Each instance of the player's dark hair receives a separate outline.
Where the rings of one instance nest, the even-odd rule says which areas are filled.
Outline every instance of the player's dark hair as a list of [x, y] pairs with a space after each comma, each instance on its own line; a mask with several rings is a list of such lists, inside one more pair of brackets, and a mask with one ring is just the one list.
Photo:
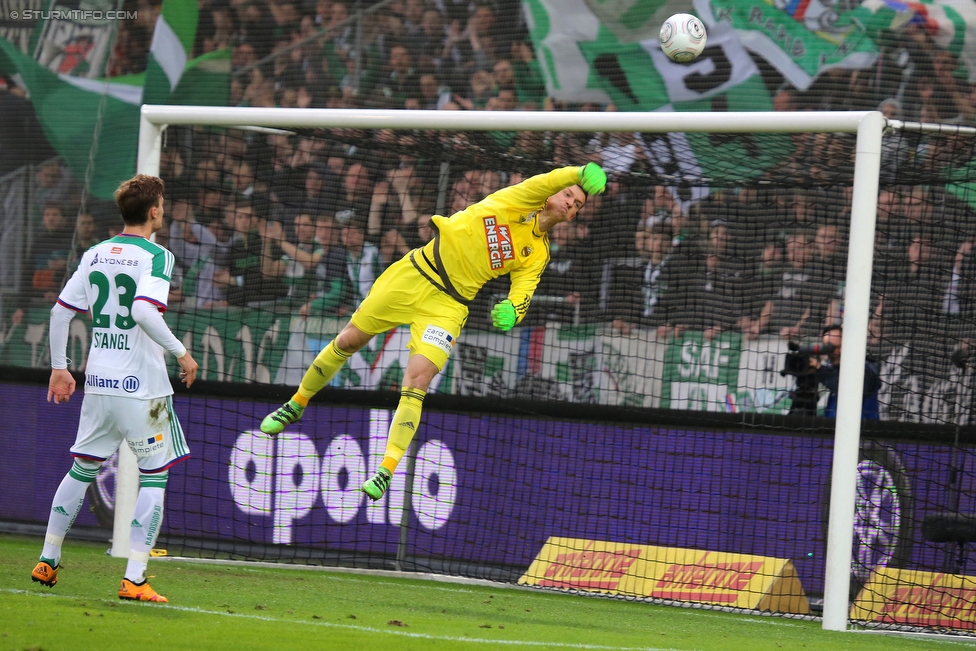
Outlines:
[[122, 183], [116, 191], [114, 197], [124, 222], [126, 225], [137, 226], [143, 225], [149, 221], [149, 209], [158, 204], [159, 200], [164, 196], [165, 185], [162, 179], [149, 175], [140, 174]]
[[843, 327], [839, 324], [832, 324], [823, 328], [821, 335], [822, 336], [826, 335], [831, 332], [835, 331], [839, 332], [843, 335]]

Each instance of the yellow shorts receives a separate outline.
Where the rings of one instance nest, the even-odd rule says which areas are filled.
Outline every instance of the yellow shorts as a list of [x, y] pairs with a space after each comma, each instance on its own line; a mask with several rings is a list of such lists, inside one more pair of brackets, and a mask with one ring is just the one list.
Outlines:
[[439, 370], [443, 368], [468, 317], [468, 308], [432, 285], [413, 265], [408, 255], [392, 265], [377, 278], [370, 291], [351, 318], [351, 323], [364, 332], [375, 335], [401, 325], [410, 324], [411, 337], [408, 347], [412, 354], [420, 354], [436, 365]]

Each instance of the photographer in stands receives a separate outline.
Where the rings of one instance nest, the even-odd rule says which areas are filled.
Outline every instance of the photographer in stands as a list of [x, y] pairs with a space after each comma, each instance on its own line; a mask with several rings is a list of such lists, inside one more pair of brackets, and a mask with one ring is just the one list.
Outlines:
[[[820, 351], [821, 355], [810, 357], [810, 366], [816, 369], [816, 378], [819, 383], [828, 389], [829, 395], [823, 416], [836, 417], [837, 401], [843, 333], [840, 325], [830, 325], [823, 330]], [[878, 393], [881, 386], [879, 367], [877, 362], [869, 357], [865, 360], [862, 402], [862, 419], [879, 420], [879, 410]]]

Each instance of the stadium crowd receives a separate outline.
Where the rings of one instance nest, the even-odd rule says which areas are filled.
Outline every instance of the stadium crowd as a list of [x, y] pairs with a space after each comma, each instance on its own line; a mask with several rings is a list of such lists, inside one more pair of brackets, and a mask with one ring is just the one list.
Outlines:
[[[654, 329], [660, 338], [689, 329], [704, 331], [707, 339], [732, 330], [752, 339], [768, 333], [792, 340], [813, 335], [842, 317], [851, 188], [832, 174], [853, 165], [853, 142], [846, 136], [824, 134], [793, 137], [793, 152], [778, 171], [798, 182], [770, 187], [723, 185], [689, 191], [660, 181], [660, 162], [649, 139], [639, 134], [424, 134], [386, 131], [283, 134], [172, 128], [161, 158], [161, 175], [167, 183], [167, 227], [159, 238], [177, 257], [170, 309], [257, 307], [315, 316], [348, 316], [384, 268], [432, 236], [428, 220], [437, 211], [449, 214], [520, 178], [520, 159], [566, 164], [597, 160], [612, 178], [605, 195], [592, 197], [573, 223], [560, 224], [550, 235], [551, 260], [526, 323], [605, 323], [624, 336], [636, 328]], [[348, 20], [358, 3], [328, 0], [203, 0], [195, 55], [231, 46], [234, 72], [229, 102], [239, 106], [416, 108], [444, 110], [613, 111], [613, 105], [566, 105], [549, 97], [517, 3], [440, 0], [399, 0], [367, 15], [359, 26]], [[970, 142], [935, 135], [886, 138], [879, 200], [872, 333], [875, 339], [932, 340], [934, 333], [959, 339], [976, 315], [976, 222], [970, 205], [938, 183], [895, 184], [906, 178], [934, 177], [973, 154]], [[954, 55], [937, 48], [925, 30], [911, 26], [891, 35], [875, 70], [831, 70], [804, 93], [788, 87], [772, 70], [764, 70], [776, 110], [881, 109], [891, 118], [976, 124], [976, 86], [957, 79]], [[122, 226], [93, 199], [79, 212], [80, 183], [55, 158], [38, 166], [33, 210], [37, 218], [25, 272], [30, 298], [50, 304], [81, 252]], [[158, 2], [138, 0], [140, 20], [122, 25], [113, 58], [113, 75], [144, 69]], [[493, 282], [471, 308], [471, 325], [487, 328], [491, 299], [507, 289]], [[441, 154], [455, 155], [447, 191], [438, 201]]]

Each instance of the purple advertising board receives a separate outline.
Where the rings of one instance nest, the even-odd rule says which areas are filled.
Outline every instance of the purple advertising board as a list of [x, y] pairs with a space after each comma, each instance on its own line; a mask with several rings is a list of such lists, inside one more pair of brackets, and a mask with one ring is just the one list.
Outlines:
[[[414, 557], [496, 566], [527, 567], [550, 535], [750, 554], [791, 559], [808, 594], [822, 593], [824, 556], [824, 503], [831, 462], [831, 438], [765, 433], [658, 428], [428, 411], [418, 432], [413, 490], [406, 501], [406, 472], [399, 471], [387, 496], [377, 503], [368, 502], [357, 488], [380, 461], [391, 414], [386, 410], [312, 404], [302, 421], [274, 440], [260, 434], [256, 424], [275, 404], [192, 396], [178, 395], [174, 404], [190, 445], [192, 458], [170, 470], [163, 535], [372, 555], [394, 555], [401, 537], [400, 522], [407, 522], [407, 553]], [[80, 392], [66, 406], [45, 403], [45, 388], [0, 384], [0, 408], [19, 417], [0, 422], [5, 452], [0, 458], [0, 519], [44, 523], [57, 484], [70, 465], [68, 456], [81, 404]], [[895, 443], [912, 483], [917, 503], [928, 511], [944, 504], [949, 448]], [[941, 549], [922, 543], [916, 530], [912, 565], [930, 566], [941, 558]], [[97, 524], [85, 508], [77, 524]], [[973, 478], [967, 477], [962, 495], [973, 495]]]

